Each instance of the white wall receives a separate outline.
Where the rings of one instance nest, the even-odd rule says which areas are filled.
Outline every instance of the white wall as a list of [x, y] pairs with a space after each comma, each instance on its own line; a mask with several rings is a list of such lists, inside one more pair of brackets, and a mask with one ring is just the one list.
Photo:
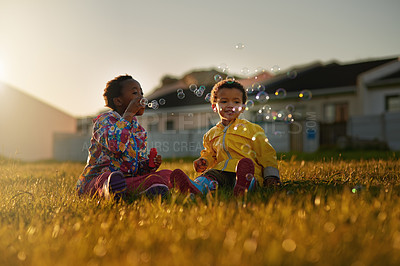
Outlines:
[[76, 119], [69, 115], [22, 92], [1, 83], [0, 84], [0, 154], [7, 157], [29, 161], [48, 159], [52, 159], [53, 155], [53, 133], [58, 132], [76, 133]]

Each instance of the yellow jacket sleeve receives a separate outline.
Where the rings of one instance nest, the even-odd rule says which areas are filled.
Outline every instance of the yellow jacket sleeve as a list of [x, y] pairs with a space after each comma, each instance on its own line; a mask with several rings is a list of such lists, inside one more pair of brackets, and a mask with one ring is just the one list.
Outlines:
[[203, 136], [203, 145], [204, 149], [200, 152], [201, 157], [207, 160], [208, 164], [208, 168], [212, 168], [216, 163], [216, 153], [212, 146], [211, 140], [208, 138], [209, 134], [207, 134], [208, 132]]
[[263, 167], [263, 178], [272, 177], [278, 177], [279, 179], [279, 174], [277, 161], [276, 152], [269, 142], [265, 134], [263, 129], [257, 125], [257, 131], [253, 138], [253, 149], [256, 153], [256, 162]]

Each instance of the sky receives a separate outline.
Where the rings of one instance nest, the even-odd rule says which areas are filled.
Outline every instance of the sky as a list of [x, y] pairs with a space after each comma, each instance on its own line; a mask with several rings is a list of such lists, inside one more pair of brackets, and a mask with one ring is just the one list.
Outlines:
[[0, 81], [12, 86], [69, 114], [77, 117], [95, 115], [104, 108], [103, 91], [108, 81], [121, 74], [130, 74], [141, 83], [145, 96], [161, 84], [162, 77], [166, 75], [180, 77], [194, 70], [205, 70], [225, 65], [229, 67], [229, 74], [241, 74], [242, 69], [249, 69], [251, 74], [259, 67], [269, 70], [286, 69], [319, 61], [324, 63], [334, 60], [345, 63], [378, 58], [386, 58], [400, 55], [400, 0], [240, 0], [194, 0], [158, 0], [0, 0]]

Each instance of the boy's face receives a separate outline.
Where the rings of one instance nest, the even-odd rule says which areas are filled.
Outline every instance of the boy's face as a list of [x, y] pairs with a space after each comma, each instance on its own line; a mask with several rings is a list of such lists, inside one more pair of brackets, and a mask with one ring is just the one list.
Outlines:
[[[121, 106], [120, 108], [123, 113], [127, 108], [130, 102], [135, 99], [139, 97], [141, 98], [143, 97], [143, 93], [140, 83], [133, 79], [129, 79], [124, 81], [120, 84], [122, 85], [121, 94], [119, 97], [121, 101]], [[136, 116], [140, 116], [144, 113], [145, 107], [142, 107], [136, 114]]]
[[218, 90], [216, 99], [216, 103], [212, 105], [213, 110], [219, 114], [222, 124], [226, 126], [227, 125], [234, 120], [244, 111], [243, 104], [243, 95], [242, 91], [236, 88], [223, 88]]

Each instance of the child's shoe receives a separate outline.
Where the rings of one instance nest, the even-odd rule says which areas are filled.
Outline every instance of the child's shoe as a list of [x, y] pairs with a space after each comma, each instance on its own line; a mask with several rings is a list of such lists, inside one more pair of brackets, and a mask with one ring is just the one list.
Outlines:
[[248, 158], [242, 158], [238, 163], [236, 169], [236, 181], [234, 189], [234, 194], [235, 196], [242, 195], [245, 191], [250, 189], [255, 184], [254, 171], [255, 169], [254, 164], [252, 160]]
[[126, 190], [127, 186], [124, 175], [123, 176], [122, 172], [116, 171], [117, 172], [112, 172], [108, 177], [107, 181], [104, 183], [103, 188], [103, 194], [106, 199], [110, 199], [112, 196], [117, 200], [121, 199], [126, 194]]
[[168, 184], [164, 182], [164, 181], [160, 176], [156, 175], [150, 175], [145, 178], [145, 180], [140, 184], [139, 188], [140, 194], [144, 194], [149, 197], [154, 197], [160, 195], [163, 197], [167, 195], [168, 191], [169, 191]]
[[171, 174], [170, 177], [170, 181], [172, 185], [178, 188], [180, 192], [185, 193], [190, 192], [188, 193], [197, 194], [201, 194], [202, 192], [202, 187], [201, 185], [196, 183], [189, 178], [183, 171], [179, 169], [175, 169]]

